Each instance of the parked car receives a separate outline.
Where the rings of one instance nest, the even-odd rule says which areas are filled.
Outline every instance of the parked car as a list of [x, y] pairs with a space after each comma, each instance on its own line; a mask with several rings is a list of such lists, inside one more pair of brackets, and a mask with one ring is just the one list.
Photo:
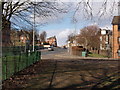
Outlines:
[[48, 47], [48, 51], [54, 51], [53, 47]]

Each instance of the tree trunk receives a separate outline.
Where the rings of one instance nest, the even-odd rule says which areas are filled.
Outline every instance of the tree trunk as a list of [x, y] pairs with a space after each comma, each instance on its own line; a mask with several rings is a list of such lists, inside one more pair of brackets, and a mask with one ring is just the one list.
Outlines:
[[10, 46], [11, 45], [10, 36], [10, 25], [11, 25], [10, 21], [6, 20], [3, 16], [2, 18], [2, 46]]

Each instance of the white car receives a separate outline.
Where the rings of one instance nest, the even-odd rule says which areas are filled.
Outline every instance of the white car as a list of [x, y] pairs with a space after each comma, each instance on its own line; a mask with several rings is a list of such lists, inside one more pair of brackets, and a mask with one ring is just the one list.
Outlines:
[[49, 47], [48, 50], [49, 51], [54, 51], [53, 47]]

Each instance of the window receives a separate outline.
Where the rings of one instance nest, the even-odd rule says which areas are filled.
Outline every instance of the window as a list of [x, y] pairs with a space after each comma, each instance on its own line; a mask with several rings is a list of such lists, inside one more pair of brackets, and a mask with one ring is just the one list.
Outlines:
[[102, 36], [100, 36], [100, 41], [102, 41]]
[[108, 35], [106, 35], [106, 42], [108, 42]]
[[120, 58], [120, 50], [118, 50], [118, 55]]
[[118, 37], [118, 42], [120, 45], [120, 37]]
[[120, 25], [118, 25], [118, 31], [120, 31]]

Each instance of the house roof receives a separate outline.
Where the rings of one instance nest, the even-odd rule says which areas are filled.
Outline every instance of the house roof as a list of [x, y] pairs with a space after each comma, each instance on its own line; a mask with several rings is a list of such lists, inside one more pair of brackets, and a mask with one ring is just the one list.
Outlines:
[[47, 40], [50, 39], [56, 39], [56, 37], [55, 36], [47, 38]]
[[120, 24], [120, 16], [114, 16], [112, 23], [113, 25], [117, 25]]

